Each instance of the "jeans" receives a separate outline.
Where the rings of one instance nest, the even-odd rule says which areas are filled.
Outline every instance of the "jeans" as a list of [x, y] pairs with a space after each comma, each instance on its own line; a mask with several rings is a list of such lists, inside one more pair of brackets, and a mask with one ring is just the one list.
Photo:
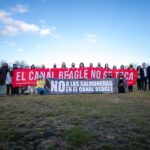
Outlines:
[[46, 94], [45, 93], [45, 89], [43, 88], [36, 88], [37, 94], [42, 95]]
[[4, 89], [5, 85], [0, 85], [0, 95], [3, 96], [4, 94]]

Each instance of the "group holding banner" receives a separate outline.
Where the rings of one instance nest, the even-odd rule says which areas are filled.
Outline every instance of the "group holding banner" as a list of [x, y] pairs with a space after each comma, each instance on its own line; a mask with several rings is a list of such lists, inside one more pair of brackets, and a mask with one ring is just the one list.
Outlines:
[[[41, 76], [47, 81], [46, 88], [47, 87], [47, 93], [52, 94], [58, 94], [62, 93], [66, 94], [73, 93], [117, 93], [118, 91], [118, 86], [117, 82], [120, 74], [122, 74], [125, 79], [126, 79], [129, 86], [131, 85], [135, 85], [137, 77], [137, 71], [135, 70], [123, 69], [114, 69], [116, 70], [110, 69], [97, 68], [91, 67], [87, 67], [89, 68], [57, 68], [37, 69], [18, 69], [14, 70], [13, 75], [13, 87], [32, 86], [36, 86], [36, 83], [40, 75]], [[77, 84], [73, 86], [72, 87], [72, 83], [78, 83], [78, 86]], [[93, 84], [89, 86], [89, 83]], [[49, 88], [47, 85], [51, 85]], [[83, 87], [83, 83], [85, 84]], [[94, 85], [97, 84], [97, 86]]]

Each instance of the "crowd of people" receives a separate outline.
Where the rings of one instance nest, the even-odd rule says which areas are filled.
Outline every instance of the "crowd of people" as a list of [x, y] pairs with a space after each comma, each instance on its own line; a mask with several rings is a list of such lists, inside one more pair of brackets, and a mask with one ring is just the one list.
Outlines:
[[[12, 67], [9, 67], [7, 63], [4, 63], [0, 68], [0, 96], [6, 95], [10, 95], [29, 94], [39, 94], [43, 95], [44, 93], [45, 79], [41, 76], [40, 75], [37, 81], [37, 85], [36, 86], [20, 87], [12, 87], [12, 85], [13, 73], [14, 69], [24, 69], [22, 68], [28, 69], [45, 68], [45, 64], [40, 67], [38, 67], [33, 64], [31, 66], [24, 66], [15, 64], [14, 63]], [[103, 68], [101, 65], [101, 63], [97, 63], [97, 68], [114, 69], [127, 69], [133, 70], [136, 69], [138, 74], [137, 79], [137, 90], [141, 90], [146, 91], [148, 86], [149, 92], [150, 90], [150, 66], [147, 66], [146, 63], [142, 63], [142, 65], [141, 66], [137, 66], [137, 68], [134, 68], [132, 63], [127, 67], [126, 67], [123, 65], [120, 66], [120, 68], [117, 68], [115, 65], [111, 68], [110, 68], [108, 63], [105, 64]], [[118, 89], [123, 93], [125, 92], [123, 88], [124, 83], [124, 79], [125, 79], [123, 74], [120, 74], [118, 81]], [[133, 86], [132, 85], [128, 86], [128, 92], [133, 92]], [[81, 68], [85, 67], [83, 62], [82, 61], [79, 65], [79, 68]], [[63, 62], [61, 68], [67, 68], [66, 64], [67, 63]], [[71, 63], [71, 68], [75, 68], [75, 63]], [[89, 67], [93, 67], [93, 63], [91, 63], [90, 62]], [[109, 74], [108, 73], [107, 78], [111, 78], [111, 74]], [[54, 63], [53, 68], [57, 68], [57, 65], [55, 64]]]

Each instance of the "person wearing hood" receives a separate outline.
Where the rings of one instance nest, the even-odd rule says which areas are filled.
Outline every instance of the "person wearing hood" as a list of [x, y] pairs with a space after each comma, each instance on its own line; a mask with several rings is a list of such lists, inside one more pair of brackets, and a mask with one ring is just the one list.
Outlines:
[[6, 77], [8, 70], [8, 64], [6, 63], [4, 63], [2, 67], [0, 69], [0, 95], [3, 96], [4, 94], [5, 83]]

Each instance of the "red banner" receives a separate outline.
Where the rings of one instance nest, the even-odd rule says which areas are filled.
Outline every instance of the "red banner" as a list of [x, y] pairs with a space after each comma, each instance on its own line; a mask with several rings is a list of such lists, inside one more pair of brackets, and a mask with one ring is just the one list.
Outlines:
[[41, 75], [45, 78], [68, 79], [94, 79], [107, 78], [107, 74], [109, 73], [110, 74], [112, 78], [118, 78], [118, 75], [123, 72], [124, 76], [128, 82], [128, 85], [135, 85], [136, 83], [137, 76], [137, 72], [136, 70], [122, 69], [113, 70], [109, 69], [97, 68], [50, 68], [48, 69], [15, 69], [13, 72], [13, 87], [24, 86], [29, 86], [27, 85], [34, 86], [36, 85], [37, 78], [38, 80], [39, 75]]

